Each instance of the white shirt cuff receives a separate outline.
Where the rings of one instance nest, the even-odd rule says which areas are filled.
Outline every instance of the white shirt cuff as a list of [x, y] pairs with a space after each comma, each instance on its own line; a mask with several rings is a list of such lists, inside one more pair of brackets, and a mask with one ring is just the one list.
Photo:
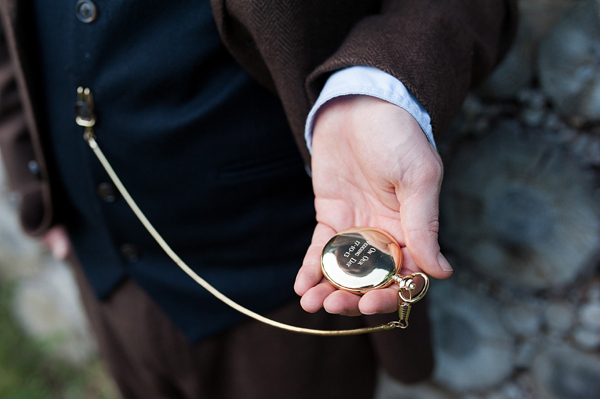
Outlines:
[[308, 149], [312, 154], [312, 139], [315, 117], [319, 109], [328, 101], [336, 97], [348, 95], [367, 95], [387, 101], [400, 107], [407, 111], [419, 124], [432, 146], [436, 148], [431, 125], [431, 120], [429, 114], [398, 79], [374, 67], [360, 66], [354, 66], [337, 71], [329, 77], [318, 98], [308, 115], [305, 127], [305, 138]]

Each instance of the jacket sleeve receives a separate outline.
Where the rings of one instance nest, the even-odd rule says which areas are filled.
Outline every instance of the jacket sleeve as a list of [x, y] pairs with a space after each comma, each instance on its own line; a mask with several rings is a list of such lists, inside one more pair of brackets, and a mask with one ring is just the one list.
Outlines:
[[214, 15], [223, 41], [234, 57], [258, 80], [275, 91], [281, 99], [298, 142], [302, 144], [302, 128], [306, 117], [328, 76], [334, 71], [353, 65], [373, 66], [398, 78], [411, 92], [431, 115], [434, 134], [438, 135], [445, 130], [458, 111], [469, 89], [484, 79], [507, 51], [516, 31], [516, 0], [330, 0], [326, 1], [318, 0], [212, 0]]
[[385, 1], [379, 13], [365, 17], [354, 26], [338, 49], [307, 78], [308, 94], [312, 100], [319, 91], [330, 72], [352, 65], [370, 65], [394, 76], [401, 81], [431, 115], [434, 133], [437, 137], [445, 130], [460, 109], [469, 89], [482, 82], [505, 55], [514, 37], [516, 28], [516, 5], [515, 1], [429, 0], [409, 0], [405, 1]]
[[26, 233], [36, 236], [44, 233], [53, 223], [53, 214], [52, 210], [50, 188], [43, 158], [39, 154], [41, 150], [36, 151], [23, 107], [17, 81], [14, 64], [10, 56], [10, 51], [3, 27], [0, 23], [0, 149], [10, 189], [14, 191], [18, 199], [18, 209], [21, 225]]

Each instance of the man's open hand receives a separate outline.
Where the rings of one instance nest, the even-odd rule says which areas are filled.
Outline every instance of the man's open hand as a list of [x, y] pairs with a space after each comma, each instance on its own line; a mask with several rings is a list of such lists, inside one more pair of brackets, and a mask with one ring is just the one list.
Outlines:
[[302, 296], [301, 305], [307, 312], [315, 312], [323, 306], [328, 313], [351, 315], [394, 312], [397, 308], [397, 290], [395, 286], [369, 292], [362, 296], [338, 290], [324, 280], [320, 265], [320, 254], [327, 241], [338, 231], [357, 226], [367, 226], [381, 228], [394, 236], [402, 248], [403, 262], [401, 274], [422, 271], [435, 278], [447, 278], [452, 274], [452, 268], [440, 252], [438, 241], [438, 201], [443, 172], [442, 162], [435, 149], [431, 146], [421, 128], [411, 115], [396, 105], [368, 96], [345, 96], [330, 101], [321, 109], [315, 123], [313, 139], [312, 173], [317, 222], [312, 241], [296, 280], [295, 291]]

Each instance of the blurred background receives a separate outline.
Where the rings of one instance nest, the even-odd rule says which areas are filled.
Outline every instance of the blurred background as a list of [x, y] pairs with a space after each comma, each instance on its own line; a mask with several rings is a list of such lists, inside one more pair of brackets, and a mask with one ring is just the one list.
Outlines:
[[[446, 167], [441, 199], [441, 245], [456, 273], [449, 281], [433, 281], [429, 295], [437, 362], [436, 374], [430, 381], [409, 387], [396, 384], [382, 374], [378, 398], [464, 399], [587, 399], [600, 398], [600, 88], [600, 0], [520, 0], [521, 17], [518, 38], [509, 55], [491, 78], [468, 97], [462, 112], [438, 146]], [[20, 233], [11, 195], [2, 176], [0, 190], [0, 399], [57, 398], [113, 399], [118, 396], [101, 363], [80, 306], [75, 285], [67, 266], [54, 260], [40, 244]]]

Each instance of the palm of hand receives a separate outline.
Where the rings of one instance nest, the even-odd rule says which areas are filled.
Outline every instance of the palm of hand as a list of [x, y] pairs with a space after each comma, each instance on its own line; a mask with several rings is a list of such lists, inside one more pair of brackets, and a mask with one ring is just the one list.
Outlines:
[[404, 260], [402, 274], [423, 270], [436, 277], [447, 277], [450, 273], [440, 271], [437, 257], [440, 249], [437, 243], [438, 217], [437, 204], [442, 173], [441, 161], [416, 122], [407, 112], [396, 106], [375, 98], [358, 96], [338, 99], [327, 104], [318, 117], [314, 128], [312, 173], [318, 224], [295, 285], [296, 291], [302, 297], [301, 304], [306, 311], [313, 312], [323, 307], [329, 312], [350, 315], [393, 312], [397, 307], [397, 290], [395, 286], [369, 292], [361, 296], [338, 290], [324, 280], [320, 268], [320, 252], [328, 240], [337, 232], [355, 226], [369, 226], [381, 228], [394, 236], [402, 248]]

